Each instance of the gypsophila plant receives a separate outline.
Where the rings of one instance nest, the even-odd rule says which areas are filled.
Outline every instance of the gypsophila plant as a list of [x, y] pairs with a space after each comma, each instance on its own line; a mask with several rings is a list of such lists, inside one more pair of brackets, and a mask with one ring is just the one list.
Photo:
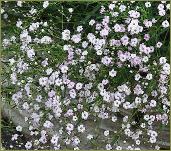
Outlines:
[[[22, 146], [26, 149], [68, 149], [77, 150], [81, 149], [130, 150], [135, 150], [169, 148], [169, 116], [170, 112], [169, 91], [169, 84], [170, 68], [169, 59], [170, 55], [169, 51], [170, 13], [170, 3], [166, 1], [157, 2], [139, 1], [81, 2], [61, 2], [57, 1], [31, 2], [23, 1], [11, 2], [3, 1], [1, 11], [2, 21], [1, 25], [2, 35], [2, 65], [3, 69], [2, 78], [2, 93], [4, 106], [3, 111], [7, 118], [11, 119], [15, 126], [10, 126], [9, 130], [13, 130], [10, 139], [17, 144], [5, 147], [18, 149]], [[11, 112], [12, 116], [6, 113], [7, 106]], [[20, 139], [25, 136], [23, 143]]]

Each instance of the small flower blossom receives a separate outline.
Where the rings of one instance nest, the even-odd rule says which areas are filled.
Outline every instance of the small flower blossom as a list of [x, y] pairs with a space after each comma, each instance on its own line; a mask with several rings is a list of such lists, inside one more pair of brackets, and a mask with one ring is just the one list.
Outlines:
[[89, 116], [88, 112], [84, 111], [83, 113], [82, 111], [82, 119], [87, 120], [88, 116]]
[[78, 128], [78, 132], [79, 132], [83, 133], [85, 130], [85, 129], [84, 125], [79, 125]]
[[74, 128], [73, 124], [69, 123], [66, 125], [66, 130], [68, 131], [72, 131]]
[[25, 148], [28, 149], [26, 150], [31, 149], [32, 145], [32, 143], [31, 142], [27, 142], [25, 145]]
[[71, 14], [74, 10], [73, 8], [69, 8], [68, 10]]
[[49, 1], [44, 1], [43, 4], [43, 8], [47, 8], [49, 4]]
[[59, 137], [56, 133], [51, 139], [51, 143], [57, 146], [59, 138]]
[[61, 72], [63, 73], [67, 73], [68, 69], [68, 67], [64, 65], [61, 67]]
[[68, 41], [70, 38], [70, 31], [67, 29], [65, 29], [62, 33], [62, 39]]
[[96, 20], [92, 20], [89, 22], [89, 25], [92, 25], [90, 26], [94, 25], [95, 21]]
[[169, 27], [169, 22], [166, 20], [162, 22], [162, 27], [166, 28]]
[[117, 73], [113, 68], [110, 72], [109, 70], [109, 74], [111, 77], [115, 77]]
[[46, 122], [42, 125], [46, 128], [52, 128], [53, 127], [53, 123], [52, 123], [49, 121], [44, 121]]
[[20, 125], [16, 127], [16, 130], [20, 132], [22, 131], [22, 127]]

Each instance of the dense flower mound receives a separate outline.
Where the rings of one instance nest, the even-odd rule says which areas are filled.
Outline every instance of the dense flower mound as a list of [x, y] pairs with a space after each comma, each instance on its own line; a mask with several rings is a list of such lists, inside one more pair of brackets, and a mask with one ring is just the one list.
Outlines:
[[[12, 108], [17, 110], [23, 117], [23, 122], [29, 126], [23, 127], [21, 124], [15, 125], [17, 133], [11, 136], [12, 141], [17, 141], [22, 133], [26, 135], [25, 149], [104, 149], [109, 150], [113, 149], [120, 150], [124, 149], [129, 150], [154, 149], [159, 150], [162, 146], [163, 136], [162, 138], [163, 129], [169, 126], [170, 103], [169, 100], [169, 78], [170, 74], [169, 53], [169, 17], [170, 5], [167, 1], [157, 2], [118, 2], [118, 1], [99, 3], [100, 7], [97, 17], [90, 18], [85, 24], [81, 24], [75, 27], [65, 26], [63, 24], [60, 30], [56, 29], [56, 23], [45, 18], [39, 21], [35, 19], [39, 8], [40, 9], [44, 10], [53, 5], [57, 8], [57, 2], [41, 2], [41, 8], [39, 7], [40, 3], [36, 4], [38, 8], [29, 6], [27, 9], [23, 18], [18, 18], [15, 27], [18, 34], [14, 35], [8, 33], [9, 31], [4, 32], [2, 41], [3, 51], [10, 53], [5, 55], [3, 60], [8, 59], [7, 63], [9, 68], [3, 73], [8, 73], [4, 87], [4, 91], [10, 88], [10, 93], [2, 95], [4, 102], [9, 103]], [[74, 9], [69, 7], [61, 7], [68, 12], [67, 20], [69, 23], [74, 14]], [[7, 3], [2, 8], [1, 12], [3, 20], [8, 20], [8, 13], [6, 13]], [[19, 1], [16, 6], [18, 11], [22, 10], [28, 2], [23, 2]], [[60, 37], [56, 37], [58, 32], [60, 33]], [[37, 2], [31, 2], [32, 5]]]

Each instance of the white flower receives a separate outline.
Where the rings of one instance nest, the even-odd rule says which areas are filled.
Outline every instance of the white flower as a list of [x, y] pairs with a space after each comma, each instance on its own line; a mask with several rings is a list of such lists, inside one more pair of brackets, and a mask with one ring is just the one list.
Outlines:
[[53, 69], [52, 68], [48, 68], [46, 71], [46, 74], [49, 75], [52, 73]]
[[8, 18], [8, 14], [5, 13], [3, 16], [4, 19], [7, 19]]
[[76, 98], [76, 91], [73, 89], [72, 88], [69, 92], [70, 97], [72, 98]]
[[111, 12], [112, 17], [118, 17], [119, 13], [120, 12]]
[[152, 144], [156, 142], [156, 137], [150, 137], [150, 141], [149, 139], [150, 143], [152, 143]]
[[77, 91], [78, 90], [82, 89], [83, 84], [81, 83], [77, 83], [76, 86]]
[[64, 45], [63, 48], [66, 52], [67, 51], [71, 49], [71, 45]]
[[138, 81], [139, 81], [140, 77], [141, 78], [140, 74], [136, 74], [135, 76], [135, 80]]
[[80, 139], [78, 137], [74, 137], [73, 141], [73, 145], [76, 146], [80, 143]]
[[46, 77], [41, 77], [39, 80], [39, 84], [42, 86], [46, 86], [48, 82], [48, 78]]
[[145, 21], [144, 23], [145, 27], [150, 28], [148, 27], [152, 27], [152, 21]]
[[47, 36], [45, 36], [41, 38], [40, 42], [43, 44], [50, 44], [52, 41], [51, 37]]
[[121, 54], [120, 53], [119, 58], [122, 62], [124, 62], [128, 59], [127, 58], [125, 54]]
[[27, 141], [27, 144], [26, 142], [25, 147], [26, 149], [30, 149], [32, 147], [32, 143]]
[[21, 132], [22, 130], [22, 128], [19, 124], [16, 128], [17, 131]]
[[97, 50], [96, 53], [98, 55], [102, 55], [103, 51], [102, 53], [102, 50]]
[[130, 45], [134, 47], [137, 46], [138, 40], [137, 38], [132, 38], [134, 39], [131, 39]]
[[69, 8], [68, 11], [71, 13], [74, 11], [73, 8]]
[[71, 81], [70, 81], [67, 86], [68, 86], [69, 89], [72, 89], [74, 87], [75, 83]]
[[168, 4], [167, 3], [166, 8], [170, 10], [170, 4]]
[[16, 24], [16, 27], [21, 28], [23, 27], [20, 25], [22, 25], [22, 21], [20, 20], [18, 20]]
[[89, 134], [87, 136], [88, 141], [89, 140], [93, 139], [93, 135]]
[[77, 131], [82, 133], [86, 130], [85, 129], [84, 125], [80, 124], [82, 125], [79, 125], [77, 129], [79, 130]]
[[101, 37], [106, 36], [109, 34], [109, 30], [104, 28], [104, 30], [103, 28], [100, 32], [100, 36], [103, 36]]
[[14, 58], [10, 58], [12, 59], [9, 59], [10, 65], [13, 65], [15, 63], [15, 59]]
[[116, 149], [117, 150], [122, 150], [122, 147], [121, 146], [117, 146]]
[[13, 35], [10, 39], [11, 41], [15, 43], [16, 41], [16, 37], [14, 36]]
[[160, 10], [159, 13], [160, 16], [164, 16], [166, 13], [166, 11], [164, 10]]
[[157, 8], [159, 9], [157, 10], [163, 10], [164, 9], [164, 5], [163, 4], [159, 4]]
[[22, 3], [24, 2], [20, 1], [17, 1], [17, 6], [22, 7]]
[[74, 147], [74, 150], [80, 150], [79, 147]]
[[43, 8], [47, 8], [49, 4], [49, 2], [48, 1], [44, 1], [43, 4]]
[[116, 122], [117, 121], [117, 117], [116, 116], [112, 116], [112, 122]]
[[169, 22], [166, 20], [162, 22], [162, 26], [165, 28], [169, 27]]
[[151, 108], [152, 107], [156, 107], [156, 103], [157, 104], [155, 100], [151, 100], [150, 103]]
[[115, 100], [113, 104], [114, 104], [115, 107], [119, 107], [121, 103], [121, 101], [117, 100]]
[[31, 36], [28, 35], [28, 31], [27, 30], [23, 30], [21, 34], [20, 35], [20, 39], [23, 43], [27, 43], [27, 44], [31, 42], [32, 41]]
[[135, 104], [137, 104], [137, 105], [141, 103], [141, 98], [137, 97], [135, 99]]
[[150, 130], [148, 131], [151, 137], [157, 137], [158, 135], [156, 131]]
[[76, 34], [78, 35], [73, 35], [71, 39], [74, 43], [79, 43], [81, 40], [81, 34]]
[[68, 69], [69, 68], [65, 65], [64, 64], [61, 68], [61, 72], [63, 73], [67, 73]]
[[47, 27], [48, 25], [47, 21], [46, 23], [45, 21], [43, 24], [44, 27]]
[[163, 70], [165, 71], [170, 70], [170, 65], [167, 63], [166, 62], [163, 66]]
[[140, 13], [138, 11], [132, 10], [128, 12], [130, 16], [130, 17], [135, 18], [139, 18], [140, 17]]
[[78, 26], [77, 29], [78, 32], [80, 32], [84, 29], [83, 28], [82, 26]]
[[27, 54], [28, 58], [33, 59], [34, 55], [35, 57], [35, 53], [34, 49], [29, 49], [28, 51], [27, 49]]
[[82, 43], [82, 47], [85, 48], [88, 46], [88, 42], [84, 41]]
[[113, 68], [110, 72], [109, 70], [109, 74], [111, 77], [115, 77], [117, 73]]
[[148, 121], [149, 119], [149, 115], [144, 115], [144, 120]]
[[1, 9], [1, 13], [2, 15], [5, 11], [2, 7]]
[[128, 31], [132, 34], [137, 34], [143, 31], [143, 27], [138, 25], [139, 21], [138, 19], [132, 19], [129, 25], [128, 26]]
[[149, 59], [148, 56], [144, 56], [142, 60], [142, 61], [146, 63], [146, 61], [147, 63]]
[[107, 102], [110, 102], [110, 97], [109, 93], [106, 92], [103, 96], [103, 100]]
[[126, 10], [126, 6], [124, 5], [120, 5], [119, 10], [121, 11], [119, 12], [124, 12]]
[[105, 79], [103, 79], [102, 82], [103, 85], [105, 85], [109, 83], [109, 80]]
[[106, 150], [112, 150], [112, 148], [111, 144], [107, 144], [106, 146]]
[[63, 82], [62, 83], [62, 79], [58, 78], [55, 80], [55, 85], [57, 86], [61, 86]]
[[34, 15], [33, 14], [37, 13], [37, 12], [36, 8], [35, 10], [33, 6], [30, 11], [29, 10], [30, 14]]
[[32, 23], [29, 27], [29, 31], [34, 31], [38, 29], [39, 27], [39, 22], [35, 22], [37, 23]]
[[151, 8], [151, 3], [150, 2], [146, 2], [145, 5], [145, 7], [149, 8], [150, 6]]
[[101, 28], [101, 24], [97, 23], [96, 26], [96, 30], [100, 30]]
[[44, 121], [46, 122], [42, 125], [46, 128], [52, 128], [53, 127], [53, 123], [52, 123], [49, 121]]
[[72, 109], [68, 109], [68, 111], [66, 113], [67, 116], [72, 116], [73, 114], [73, 110]]
[[112, 58], [107, 56], [106, 56], [102, 58], [101, 61], [103, 64], [107, 66], [108, 65], [112, 62]]
[[117, 24], [115, 24], [113, 28], [115, 32], [120, 32], [121, 30], [121, 25]]
[[166, 57], [161, 57], [159, 60], [160, 64], [165, 64], [167, 60]]
[[96, 39], [95, 35], [93, 33], [89, 33], [87, 36], [87, 39], [90, 41], [88, 42], [95, 43]]
[[70, 38], [70, 31], [67, 29], [65, 29], [62, 33], [62, 39], [68, 41]]
[[156, 23], [158, 21], [154, 18], [152, 18], [152, 23]]
[[89, 115], [88, 112], [84, 111], [83, 113], [82, 111], [82, 119], [86, 120], [87, 119]]
[[162, 42], [157, 42], [156, 47], [159, 48], [162, 46]]
[[78, 119], [78, 117], [77, 116], [73, 116], [72, 120], [75, 121], [79, 120]]
[[82, 52], [82, 55], [85, 56], [88, 54], [88, 51], [86, 50]]
[[58, 144], [59, 136], [57, 134], [53, 135], [53, 137], [51, 139], [51, 143], [55, 145], [57, 145]]
[[11, 45], [11, 43], [9, 39], [3, 39], [2, 45], [4, 46], [2, 47], [7, 47]]
[[93, 18], [91, 21], [90, 19], [89, 25], [93, 26], [95, 22], [95, 20]]
[[147, 74], [146, 79], [151, 80], [153, 76], [151, 75], [153, 74]]
[[23, 109], [28, 110], [29, 109], [29, 105], [26, 101], [25, 103], [23, 103], [22, 107], [23, 105]]
[[12, 141], [17, 140], [19, 135], [18, 134], [14, 134], [11, 139]]
[[110, 10], [113, 10], [115, 8], [115, 4], [110, 4], [109, 7]]
[[68, 131], [72, 131], [74, 128], [73, 124], [69, 123], [66, 125], [66, 130]]
[[104, 136], [108, 136], [109, 134], [109, 130], [105, 130], [107, 131], [104, 131]]

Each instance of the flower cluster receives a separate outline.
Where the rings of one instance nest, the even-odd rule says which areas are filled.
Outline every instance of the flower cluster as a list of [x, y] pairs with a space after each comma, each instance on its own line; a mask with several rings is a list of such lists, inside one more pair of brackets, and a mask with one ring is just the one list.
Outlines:
[[[170, 102], [169, 101], [169, 86], [170, 66], [167, 54], [169, 50], [167, 36], [169, 29], [169, 16], [170, 4], [165, 1], [159, 2], [137, 2], [133, 1], [125, 2], [114, 1], [101, 4], [98, 17], [91, 18], [85, 25], [81, 24], [76, 27], [74, 31], [68, 26], [64, 26], [59, 42], [54, 35], [55, 24], [49, 20], [41, 21], [34, 20], [26, 26], [24, 20], [20, 19], [16, 22], [16, 28], [20, 33], [9, 38], [4, 36], [2, 43], [4, 51], [16, 45], [19, 51], [13, 56], [9, 58], [10, 76], [10, 84], [15, 88], [11, 93], [11, 101], [24, 117], [24, 121], [29, 126], [24, 128], [28, 130], [27, 135], [31, 135], [25, 145], [25, 149], [72, 149], [76, 150], [81, 149], [93, 149], [120, 150], [124, 149], [129, 150], [154, 149], [159, 150], [163, 132], [160, 127], [167, 127], [169, 123]], [[25, 16], [35, 16], [38, 10], [32, 6]], [[46, 9], [57, 2], [52, 3], [45, 0], [42, 5], [43, 9]], [[16, 125], [16, 131], [26, 133], [21, 125]], [[1, 12], [5, 20], [9, 17], [3, 8]], [[17, 1], [17, 6], [21, 7], [28, 2]], [[70, 15], [75, 11], [71, 8], [66, 8]], [[11, 139], [16, 141], [19, 136], [15, 134]], [[60, 62], [58, 58], [64, 56]], [[61, 47], [59, 48], [59, 44], [62, 39]], [[57, 52], [55, 48], [59, 49]]]

